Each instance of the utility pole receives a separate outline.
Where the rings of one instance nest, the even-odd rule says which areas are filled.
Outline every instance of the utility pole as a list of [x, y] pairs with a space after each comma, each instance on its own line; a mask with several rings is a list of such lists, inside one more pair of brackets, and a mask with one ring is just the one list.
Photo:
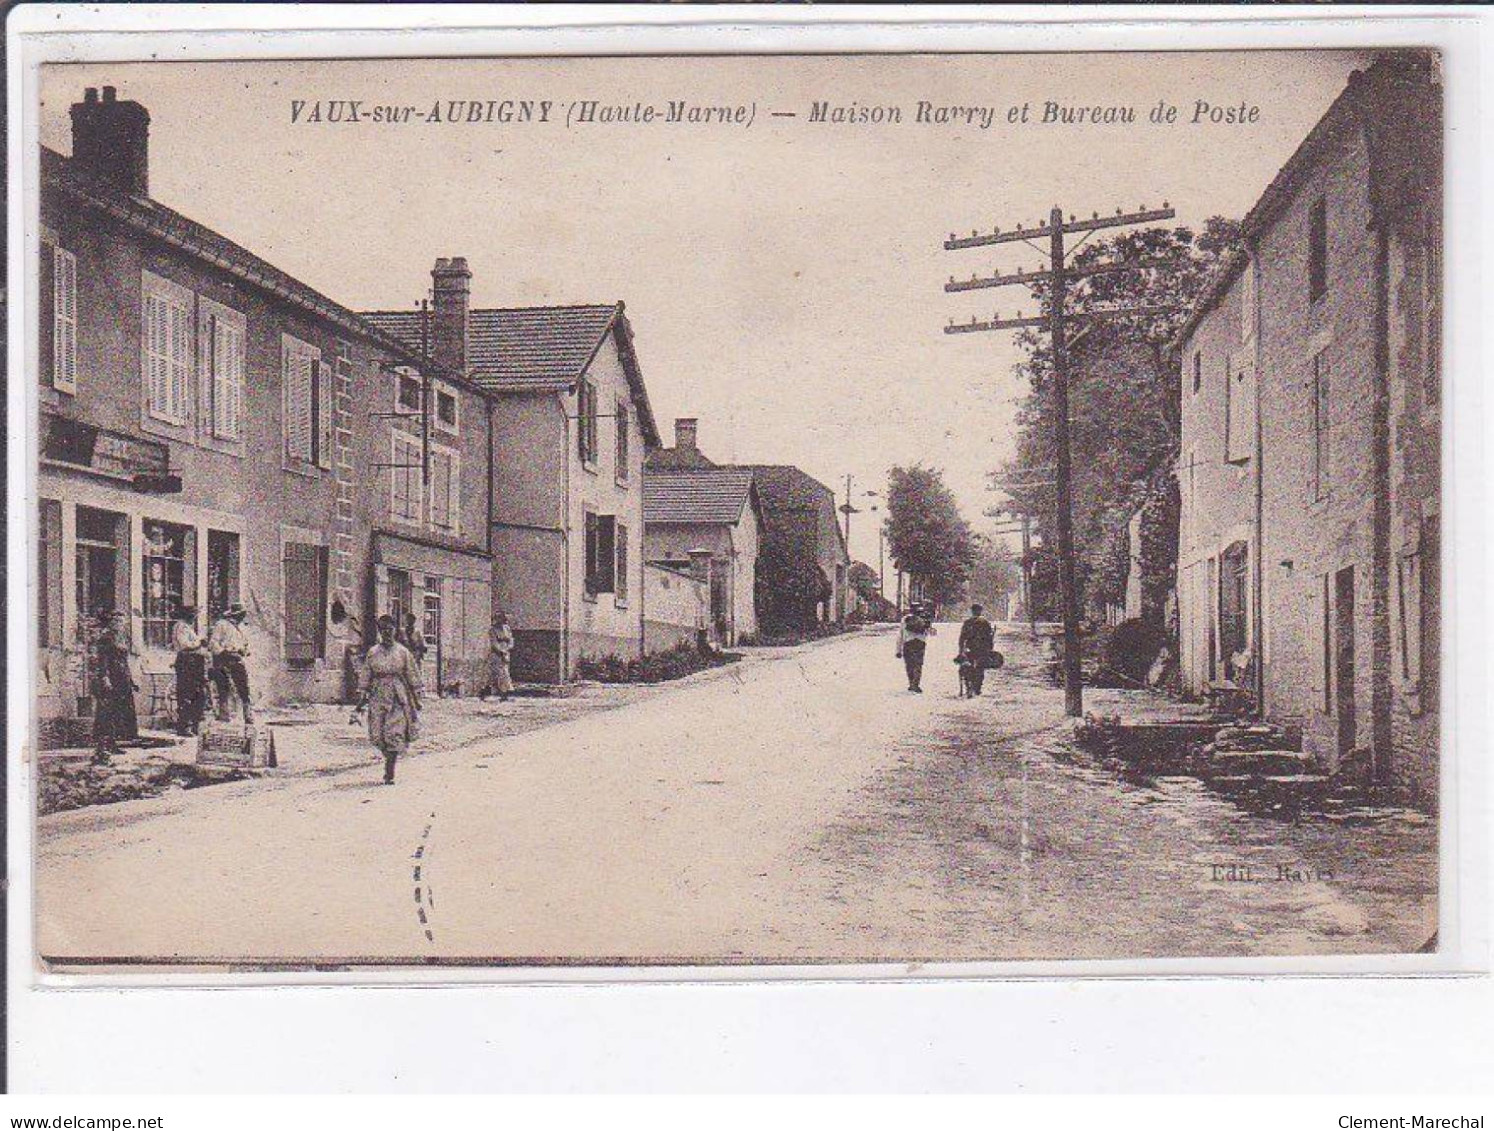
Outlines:
[[1028, 619], [1031, 639], [1036, 640], [1035, 613], [1032, 602], [1031, 559], [1031, 516], [1023, 512], [1022, 517], [1022, 556], [1021, 567], [1023, 606]]
[[1018, 272], [956, 282], [952, 276], [945, 287], [946, 294], [1012, 285], [1047, 285], [1049, 294], [1046, 316], [1001, 319], [999, 312], [988, 322], [950, 323], [944, 328], [947, 334], [1027, 328], [1046, 329], [1050, 336], [1052, 363], [1051, 395], [1055, 420], [1055, 529], [1059, 553], [1064, 643], [1063, 664], [1066, 714], [1075, 718], [1083, 716], [1081, 647], [1079, 629], [1079, 599], [1073, 538], [1067, 340], [1068, 320], [1140, 315], [1164, 311], [1166, 307], [1127, 307], [1073, 314], [1065, 308], [1069, 282], [1097, 275], [1158, 265], [1146, 262], [1102, 264], [1078, 270], [1066, 265], [1065, 235], [1094, 231], [1173, 218], [1176, 214], [1166, 201], [1160, 210], [1139, 209], [1134, 213], [1102, 218], [1096, 212], [1090, 220], [1065, 219], [1061, 208], [1054, 206], [1046, 223], [1005, 232], [998, 228], [985, 235], [974, 232], [968, 237], [951, 236], [944, 244], [945, 250], [959, 250], [1020, 241], [1041, 252], [1045, 249], [1031, 241], [1047, 238], [1049, 266], [1046, 271]]
[[852, 474], [846, 474], [846, 499], [844, 504], [839, 508], [844, 515], [844, 537], [848, 555], [851, 554], [850, 545], [850, 523], [851, 515], [858, 512], [852, 504]]

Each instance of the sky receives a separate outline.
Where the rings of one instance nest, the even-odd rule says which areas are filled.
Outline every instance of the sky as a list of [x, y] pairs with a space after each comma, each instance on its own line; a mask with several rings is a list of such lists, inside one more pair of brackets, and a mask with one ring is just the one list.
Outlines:
[[[1054, 204], [1084, 216], [1170, 201], [1181, 225], [1244, 214], [1366, 57], [1356, 52], [1217, 52], [1213, 53], [370, 60], [49, 65], [42, 78], [41, 141], [69, 153], [68, 105], [88, 86], [112, 85], [151, 112], [150, 195], [224, 234], [352, 309], [412, 309], [426, 292], [435, 257], [465, 255], [472, 269], [474, 307], [625, 301], [652, 406], [668, 444], [674, 417], [699, 417], [701, 449], [719, 462], [792, 462], [838, 491], [853, 477], [852, 555], [878, 563], [876, 498], [892, 465], [937, 466], [977, 530], [991, 528], [986, 475], [1014, 453], [1014, 414], [1025, 390], [1011, 369], [1021, 358], [1010, 333], [944, 335], [946, 322], [1034, 308], [1020, 288], [945, 295], [946, 278], [1041, 266], [1038, 254], [1021, 244], [952, 253], [941, 248], [949, 233], [1037, 223]], [[371, 122], [372, 107], [549, 99], [551, 122]], [[591, 100], [611, 107], [748, 106], [751, 124], [564, 122], [573, 105]], [[1135, 108], [1136, 123], [1042, 123], [1046, 105]], [[814, 102], [900, 109], [900, 123], [811, 122]], [[992, 122], [917, 122], [919, 104], [991, 108]], [[363, 121], [307, 122], [318, 100], [362, 100]], [[1257, 107], [1254, 122], [1192, 121], [1199, 100], [1218, 108]], [[1152, 124], [1147, 114], [1159, 101], [1179, 108], [1176, 123]], [[1007, 121], [1025, 103], [1029, 121]]]

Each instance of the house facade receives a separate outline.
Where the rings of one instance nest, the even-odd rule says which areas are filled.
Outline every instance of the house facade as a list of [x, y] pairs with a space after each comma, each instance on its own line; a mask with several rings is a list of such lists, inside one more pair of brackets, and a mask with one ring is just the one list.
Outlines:
[[572, 677], [582, 659], [638, 659], [643, 653], [643, 459], [658, 437], [622, 304], [504, 309], [472, 309], [469, 296], [471, 274], [463, 258], [437, 260], [433, 303], [428, 325], [419, 312], [371, 312], [369, 322], [413, 348], [424, 332], [438, 364], [466, 376], [487, 398], [489, 490], [486, 525], [493, 562], [491, 608], [505, 610], [516, 634], [512, 668], [516, 679], [556, 683]]
[[251, 681], [257, 699], [337, 699], [344, 693], [367, 566], [371, 543], [359, 530], [359, 406], [387, 367], [420, 362], [349, 311], [226, 239], [148, 197], [148, 111], [106, 87], [73, 106], [73, 157], [43, 149], [39, 223], [39, 477], [37, 621], [39, 712], [45, 726], [87, 721], [93, 708], [85, 662], [93, 617], [100, 610], [127, 612], [139, 665], [141, 714], [161, 713], [160, 693], [172, 664], [171, 627], [179, 607], [193, 605], [204, 622], [236, 602], [247, 607]]
[[1264, 717], [1301, 730], [1305, 749], [1325, 768], [1361, 774], [1429, 803], [1436, 799], [1440, 632], [1440, 401], [1441, 93], [1430, 57], [1410, 53], [1385, 56], [1353, 79], [1243, 222], [1247, 251], [1231, 261], [1180, 336], [1182, 410], [1179, 604], [1184, 684], [1195, 693], [1225, 679], [1250, 688]]
[[645, 561], [689, 570], [692, 555], [705, 552], [709, 594], [709, 620], [713, 639], [725, 646], [734, 646], [741, 638], [756, 635], [756, 570], [761, 524], [761, 509], [750, 469], [726, 467], [658, 468], [650, 464], [644, 471]]

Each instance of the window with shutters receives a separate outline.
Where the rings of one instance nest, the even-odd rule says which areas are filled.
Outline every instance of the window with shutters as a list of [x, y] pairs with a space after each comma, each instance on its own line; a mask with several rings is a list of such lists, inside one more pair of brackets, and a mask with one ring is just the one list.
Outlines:
[[626, 606], [629, 595], [629, 531], [626, 525], [617, 522], [615, 526], [615, 560], [614, 583], [615, 602], [620, 607]]
[[396, 430], [391, 433], [390, 462], [390, 516], [393, 521], [408, 525], [420, 526], [422, 519], [421, 507], [422, 459], [420, 438], [404, 431]]
[[421, 383], [418, 377], [406, 370], [396, 371], [396, 398], [397, 408], [399, 412], [419, 413], [421, 409]]
[[434, 408], [433, 426], [435, 430], [454, 436], [459, 433], [459, 411], [458, 396], [455, 389], [442, 383], [437, 383], [433, 386]]
[[594, 470], [597, 458], [597, 394], [595, 386], [583, 379], [578, 385], [577, 404], [577, 420], [578, 454], [584, 466]]
[[194, 297], [192, 292], [146, 271], [143, 275], [142, 365], [147, 418], [169, 425], [182, 426], [189, 422], [193, 349], [193, 317]]
[[454, 534], [458, 532], [460, 524], [460, 456], [452, 449], [432, 445], [430, 460], [430, 522], [432, 527], [445, 533]]
[[630, 415], [628, 403], [618, 399], [615, 410], [616, 439], [615, 450], [615, 478], [620, 483], [627, 483], [630, 473], [630, 437], [629, 433]]
[[585, 594], [593, 599], [600, 594], [613, 592], [615, 587], [616, 539], [616, 527], [615, 516], [585, 511], [585, 559]]
[[283, 567], [284, 583], [284, 623], [283, 654], [288, 663], [305, 665], [326, 657], [325, 641], [327, 574], [327, 547], [305, 543], [285, 542], [284, 547]]
[[55, 246], [52, 250], [52, 304], [53, 314], [52, 337], [52, 384], [55, 389], [72, 394], [76, 392], [77, 366], [77, 274], [76, 259], [73, 253]]
[[199, 419], [201, 433], [209, 439], [224, 441], [236, 445], [243, 439], [245, 383], [246, 323], [244, 314], [204, 298], [198, 301], [199, 383], [199, 403], [204, 407]]
[[330, 466], [330, 459], [322, 465], [319, 449], [327, 444], [326, 430], [330, 425], [330, 378], [322, 375], [323, 367], [318, 348], [287, 334], [282, 334], [283, 425], [285, 457], [293, 465]]

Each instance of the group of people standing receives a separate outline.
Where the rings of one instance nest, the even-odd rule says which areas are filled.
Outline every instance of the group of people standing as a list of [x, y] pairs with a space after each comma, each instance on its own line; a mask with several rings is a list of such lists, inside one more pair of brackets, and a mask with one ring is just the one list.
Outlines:
[[[962, 623], [956, 660], [960, 672], [961, 694], [970, 697], [982, 695], [985, 671], [1001, 666], [1000, 655], [994, 648], [995, 638], [993, 624], [984, 616], [983, 605], [976, 603], [971, 605], [971, 615]], [[895, 654], [904, 661], [910, 692], [922, 693], [921, 681], [928, 640], [938, 634], [934, 622], [936, 610], [932, 603], [914, 603], [901, 621]]]

